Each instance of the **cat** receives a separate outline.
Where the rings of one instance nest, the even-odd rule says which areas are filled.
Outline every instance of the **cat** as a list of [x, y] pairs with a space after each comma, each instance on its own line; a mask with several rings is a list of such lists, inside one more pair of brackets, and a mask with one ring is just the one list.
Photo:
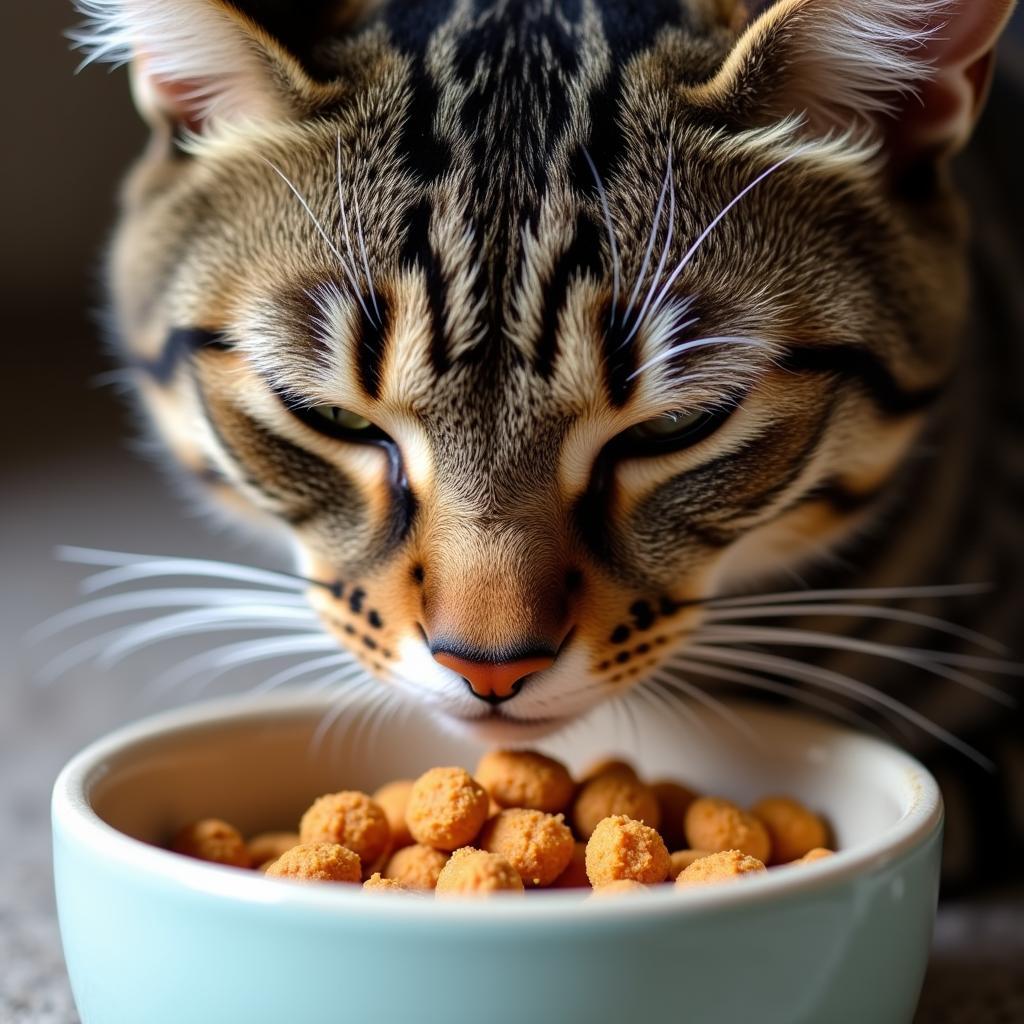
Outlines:
[[[978, 419], [970, 356], [962, 344], [969, 303], [966, 215], [948, 171], [984, 106], [996, 43], [1014, 0], [427, 0], [360, 0], [292, 9], [215, 0], [77, 0], [88, 21], [76, 35], [88, 61], [128, 62], [135, 101], [153, 136], [127, 181], [107, 269], [116, 342], [153, 429], [185, 474], [228, 509], [287, 535], [323, 626], [382, 684], [491, 742], [527, 742], [631, 690], [677, 701], [701, 694], [690, 681], [793, 695], [826, 711], [857, 712], [939, 763], [938, 746], [954, 748], [948, 799], [967, 776], [991, 788], [990, 763], [1011, 749], [1002, 739], [981, 752], [963, 740], [1009, 721], [1004, 687], [975, 677], [1011, 668], [983, 647], [1013, 631], [973, 585], [1004, 582], [989, 555], [978, 555], [962, 512], [979, 451], [964, 425]], [[990, 807], [985, 823], [960, 832], [1011, 853], [1005, 813]]]

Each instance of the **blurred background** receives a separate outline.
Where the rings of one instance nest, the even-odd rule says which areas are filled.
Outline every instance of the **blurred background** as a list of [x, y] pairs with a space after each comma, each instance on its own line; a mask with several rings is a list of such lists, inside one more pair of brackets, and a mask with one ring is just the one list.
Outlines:
[[[0, 828], [6, 847], [0, 879], [0, 1022], [70, 1024], [77, 1019], [65, 984], [50, 889], [47, 797], [53, 778], [67, 757], [103, 731], [195, 694], [181, 690], [156, 695], [142, 684], [175, 657], [162, 649], [107, 671], [88, 661], [48, 685], [39, 681], [40, 670], [70, 644], [60, 639], [28, 645], [23, 638], [30, 629], [78, 600], [77, 584], [86, 571], [55, 560], [56, 545], [69, 544], [134, 552], [206, 556], [273, 566], [273, 554], [252, 549], [232, 533], [214, 532], [178, 497], [156, 464], [133, 448], [136, 425], [106, 374], [111, 370], [97, 328], [103, 243], [113, 218], [117, 181], [145, 139], [131, 106], [125, 73], [94, 67], [75, 77], [76, 60], [61, 35], [73, 21], [70, 4], [59, 0], [24, 1], [7, 7], [0, 62], [4, 160], [1, 166], [4, 246], [0, 252], [0, 288], [4, 329], [0, 418]], [[929, 1020], [1024, 1021], [1024, 989], [1009, 990], [998, 970], [985, 960], [950, 960], [952, 948], [1022, 947], [1016, 917], [993, 913], [983, 926], [952, 911], [941, 921], [935, 966], [921, 1014]], [[1021, 181], [1024, 155], [1019, 151], [1023, 110], [1012, 92], [999, 85], [962, 174], [975, 183], [993, 174]], [[1003, 52], [1003, 73], [1024, 83], [1024, 16], [1018, 13]], [[977, 220], [1004, 217], [1007, 211], [987, 207], [984, 186], [972, 185]], [[982, 993], [989, 1001], [985, 1017], [956, 1017], [956, 1007]]]

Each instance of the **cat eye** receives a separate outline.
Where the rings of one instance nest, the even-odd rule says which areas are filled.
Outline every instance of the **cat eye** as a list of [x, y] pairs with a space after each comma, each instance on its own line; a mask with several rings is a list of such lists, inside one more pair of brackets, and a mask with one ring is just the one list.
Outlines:
[[303, 406], [291, 403], [286, 403], [293, 414], [310, 428], [324, 435], [344, 440], [370, 443], [391, 442], [391, 438], [372, 422], [356, 412], [340, 407], [331, 405]]
[[721, 427], [733, 412], [734, 405], [709, 410], [677, 411], [669, 412], [642, 422], [626, 430], [616, 438], [614, 444], [619, 453], [624, 456], [660, 455], [685, 449], [707, 438]]

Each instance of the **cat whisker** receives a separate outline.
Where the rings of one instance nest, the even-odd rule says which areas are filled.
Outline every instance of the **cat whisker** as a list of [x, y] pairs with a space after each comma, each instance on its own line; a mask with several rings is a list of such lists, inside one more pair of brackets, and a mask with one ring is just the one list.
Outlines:
[[[847, 651], [875, 656], [920, 668], [949, 681], [957, 683], [1007, 707], [1017, 707], [1016, 699], [999, 689], [949, 666], [944, 652], [921, 648], [902, 647], [840, 635], [824, 634], [808, 630], [750, 626], [721, 626], [709, 625], [700, 629], [701, 639], [792, 645]], [[966, 666], [991, 671], [987, 659], [978, 659], [967, 656], [956, 656], [958, 661]], [[1014, 669], [1006, 663], [996, 662], [1006, 673]]]
[[779, 603], [793, 603], [805, 601], [838, 600], [882, 600], [886, 599], [905, 600], [936, 597], [974, 596], [992, 592], [992, 584], [982, 583], [965, 583], [961, 584], [911, 586], [903, 587], [880, 587], [833, 589], [802, 589], [764, 594], [709, 597], [699, 602], [714, 607], [737, 607], [749, 604], [763, 605]]
[[818, 666], [811, 666], [797, 660], [760, 651], [756, 652], [710, 644], [695, 643], [687, 647], [686, 656], [701, 655], [701, 660], [735, 665], [760, 671], [769, 670], [779, 675], [795, 677], [827, 690], [859, 699], [863, 703], [886, 709], [950, 748], [956, 750], [973, 762], [989, 770], [994, 770], [993, 762], [976, 749], [911, 707], [885, 692], [844, 674]]
[[250, 582], [280, 589], [301, 592], [308, 583], [329, 586], [297, 575], [208, 559], [152, 556], [72, 546], [61, 546], [56, 549], [56, 555], [60, 560], [75, 564], [112, 567], [109, 571], [92, 575], [80, 584], [82, 591], [89, 593], [137, 580], [160, 576], [191, 576]]
[[978, 632], [943, 619], [907, 610], [867, 605], [835, 604], [806, 604], [777, 604], [766, 607], [755, 605], [725, 608], [712, 606], [704, 618], [708, 622], [723, 622], [753, 618], [791, 618], [795, 616], [850, 616], [879, 619], [922, 626], [970, 642], [999, 654], [1008, 653], [1005, 646]]
[[318, 758], [322, 750], [323, 744], [328, 735], [351, 705], [362, 697], [366, 691], [373, 686], [374, 680], [369, 676], [352, 678], [339, 673], [335, 677], [324, 680], [325, 686], [343, 682], [346, 683], [346, 687], [325, 712], [311, 737], [309, 745], [309, 754], [314, 759]]
[[698, 657], [673, 659], [672, 664], [689, 673], [739, 685], [781, 696], [870, 731], [878, 731], [877, 725], [863, 716], [836, 702], [797, 686], [739, 670], [703, 663]]
[[267, 693], [303, 676], [320, 670], [345, 666], [351, 663], [352, 659], [345, 652], [340, 652], [321, 658], [310, 659], [288, 667], [277, 672], [250, 689], [249, 693], [258, 694]]
[[708, 731], [707, 725], [688, 705], [686, 701], [678, 699], [678, 695], [665, 690], [657, 679], [651, 678], [632, 688], [627, 694], [627, 698], [640, 700], [653, 710], [658, 717], [666, 712], [683, 719], [696, 730], [703, 733]]
[[309, 635], [285, 635], [238, 642], [214, 648], [188, 658], [156, 676], [145, 691], [157, 695], [175, 688], [198, 676], [204, 676], [208, 682], [235, 668], [258, 661], [289, 655], [333, 650], [338, 651], [337, 644], [329, 635]]
[[732, 709], [674, 671], [672, 662], [662, 666], [662, 671], [651, 676], [663, 686], [671, 690], [677, 690], [706, 707], [713, 713], [746, 737], [751, 743], [759, 745], [761, 741], [754, 730], [737, 714]]
[[310, 609], [302, 595], [289, 592], [275, 593], [269, 590], [205, 588], [157, 588], [152, 590], [133, 591], [90, 600], [53, 616], [36, 626], [25, 635], [28, 643], [36, 643], [87, 622], [138, 610], [181, 606], [198, 608], [231, 607], [256, 601], [267, 606]]
[[620, 260], [614, 226], [606, 192], [599, 173], [587, 149], [583, 147], [583, 154], [594, 178], [598, 194], [609, 242], [612, 263], [613, 287], [609, 327], [614, 325], [618, 303], [620, 288]]

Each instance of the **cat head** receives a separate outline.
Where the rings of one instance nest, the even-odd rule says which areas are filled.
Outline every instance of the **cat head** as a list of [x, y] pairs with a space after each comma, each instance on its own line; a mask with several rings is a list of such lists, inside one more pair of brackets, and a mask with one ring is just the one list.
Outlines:
[[223, 503], [286, 531], [324, 624], [378, 680], [477, 730], [527, 737], [625, 691], [672, 661], [700, 625], [700, 601], [824, 555], [868, 524], [953, 369], [965, 298], [962, 216], [947, 179], [946, 159], [964, 144], [985, 96], [995, 39], [1013, 4], [1007, 0], [784, 0], [772, 4], [654, 3], [627, 19], [602, 2], [347, 4], [326, 20], [316, 45], [289, 45], [226, 0], [78, 0], [90, 21], [78, 36], [90, 59], [130, 62], [134, 96], [154, 135], [127, 182], [109, 270], [115, 327], [149, 419], [177, 462]]

